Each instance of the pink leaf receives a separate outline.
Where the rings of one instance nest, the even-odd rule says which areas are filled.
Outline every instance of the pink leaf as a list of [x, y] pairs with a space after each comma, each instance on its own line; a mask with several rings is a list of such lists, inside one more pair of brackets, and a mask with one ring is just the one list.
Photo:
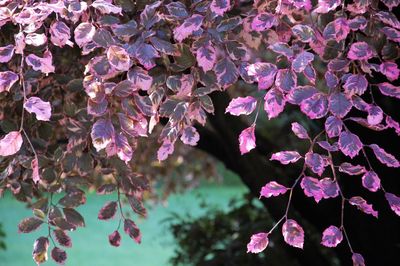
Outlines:
[[323, 233], [321, 244], [327, 247], [336, 247], [343, 239], [343, 235], [341, 231], [338, 227], [332, 225], [325, 229]]
[[270, 160], [276, 160], [278, 161], [282, 164], [287, 165], [287, 164], [296, 162], [301, 158], [302, 158], [298, 152], [296, 151], [283, 151], [275, 153], [272, 155]]
[[220, 16], [223, 16], [225, 12], [226, 12], [231, 9], [231, 0], [212, 0], [210, 7], [211, 11]]
[[133, 153], [132, 147], [130, 145], [127, 138], [124, 133], [121, 132], [115, 135], [115, 144], [117, 152], [118, 157], [122, 160], [126, 162], [128, 162], [132, 159]]
[[153, 82], [153, 78], [149, 75], [147, 71], [139, 67], [134, 67], [129, 70], [129, 71], [127, 75], [129, 81], [130, 80], [131, 81], [134, 87], [141, 90], [148, 91], [151, 87]]
[[268, 115], [268, 119], [271, 119], [276, 117], [283, 111], [286, 104], [286, 101], [282, 92], [274, 88], [271, 88], [266, 94], [264, 98], [265, 102], [264, 105], [264, 109]]
[[341, 1], [339, 0], [325, 1], [327, 0], [318, 0], [318, 7], [313, 12], [320, 13], [324, 14], [336, 9], [341, 3]]
[[300, 107], [302, 112], [312, 119], [319, 119], [325, 116], [328, 112], [328, 101], [327, 96], [321, 93], [317, 93], [312, 96], [302, 101]]
[[215, 65], [214, 70], [215, 73], [217, 77], [217, 81], [220, 86], [225, 89], [232, 85], [237, 81], [239, 74], [239, 73], [235, 64], [227, 57], [222, 59]]
[[278, 196], [278, 195], [286, 193], [286, 191], [289, 189], [284, 186], [274, 181], [271, 181], [261, 188], [260, 197], [264, 197], [268, 198], [274, 196]]
[[198, 64], [203, 70], [205, 72], [212, 70], [217, 60], [217, 54], [215, 49], [212, 45], [211, 41], [207, 41], [196, 47], [196, 57]]
[[19, 80], [19, 76], [15, 73], [10, 71], [3, 71], [5, 72], [0, 72], [0, 93], [4, 91], [10, 91], [11, 87], [13, 86], [15, 82]]
[[320, 176], [322, 175], [327, 164], [327, 160], [320, 155], [321, 154], [310, 152], [308, 152], [305, 156], [305, 162], [306, 164], [312, 171]]
[[366, 173], [366, 170], [364, 166], [358, 165], [353, 165], [349, 163], [345, 162], [339, 166], [339, 171], [342, 172], [343, 172], [349, 175], [360, 175]]
[[256, 147], [255, 130], [255, 126], [251, 126], [243, 130], [239, 136], [239, 145], [240, 151], [242, 155], [249, 152], [250, 151]]
[[367, 120], [368, 124], [373, 125], [377, 125], [381, 123], [383, 119], [383, 112], [381, 108], [379, 106], [375, 105], [370, 105], [368, 108], [368, 115]]
[[358, 136], [352, 133], [345, 131], [344, 131], [340, 134], [339, 139], [339, 147], [342, 152], [347, 156], [351, 157], [349, 158], [354, 158], [359, 152], [362, 148], [363, 145], [360, 140]]
[[51, 106], [49, 102], [42, 101], [40, 98], [36, 97], [31, 97], [24, 102], [24, 107], [29, 113], [33, 113], [36, 115], [36, 119], [38, 120], [45, 121], [49, 121], [51, 116], [51, 110], [52, 112]]
[[378, 212], [374, 210], [372, 205], [367, 203], [363, 198], [359, 196], [356, 196], [349, 199], [349, 203], [354, 206], [355, 206], [360, 210], [367, 214], [370, 214], [375, 217], [378, 218]]
[[276, 18], [273, 14], [265, 12], [264, 12], [256, 15], [253, 20], [251, 24], [251, 29], [259, 32], [264, 31], [269, 29], [278, 23]]
[[180, 139], [185, 144], [193, 146], [196, 146], [198, 141], [199, 141], [200, 137], [199, 133], [197, 132], [196, 128], [195, 128], [191, 126], [188, 126], [183, 129], [183, 132]]
[[114, 5], [106, 1], [102, 0], [97, 0], [93, 2], [91, 6], [95, 8], [101, 12], [103, 14], [111, 14], [109, 13], [117, 14], [121, 14], [122, 10], [121, 8]]
[[250, 242], [247, 245], [247, 253], [251, 252], [252, 253], [259, 253], [263, 251], [268, 245], [269, 242], [267, 233], [258, 233], [253, 235], [252, 234]]
[[9, 62], [14, 54], [15, 49], [14, 45], [10, 45], [12, 44], [6, 46], [0, 47], [0, 63], [5, 63]]
[[158, 150], [157, 155], [158, 160], [161, 161], [165, 160], [170, 155], [174, 152], [174, 143], [172, 143], [168, 140], [164, 140], [164, 141], [162, 145]]
[[277, 72], [277, 67], [273, 64], [269, 63], [257, 62], [258, 63], [250, 64], [247, 68], [248, 76], [255, 77], [255, 80], [259, 83], [258, 86], [259, 89], [267, 89], [273, 85], [274, 84], [274, 80]]
[[375, 144], [368, 145], [373, 151], [377, 159], [382, 163], [389, 167], [393, 167], [396, 168], [400, 167], [400, 164], [398, 160], [392, 155], [388, 153], [383, 149], [379, 147], [379, 146]]
[[282, 232], [285, 242], [294, 247], [298, 248], [303, 249], [304, 241], [304, 232], [302, 228], [295, 220], [289, 219], [283, 224], [282, 228]]
[[359, 95], [363, 95], [366, 90], [368, 86], [368, 82], [364, 75], [360, 74], [351, 74], [346, 80], [344, 85], [343, 86], [347, 95], [350, 96], [355, 95], [353, 94]]
[[376, 192], [380, 187], [380, 179], [377, 174], [373, 171], [369, 171], [365, 173], [362, 178], [362, 185], [366, 188], [372, 192]]
[[86, 44], [92, 41], [94, 35], [96, 31], [95, 27], [90, 23], [86, 22], [84, 22], [80, 24], [75, 28], [74, 33], [75, 42], [77, 43], [79, 47], [83, 47]]
[[397, 80], [399, 76], [400, 71], [398, 68], [397, 64], [392, 62], [383, 62], [380, 66], [380, 72], [383, 74], [391, 81]]
[[233, 115], [238, 116], [243, 114], [248, 115], [252, 113], [255, 109], [257, 105], [257, 101], [254, 97], [250, 96], [246, 96], [248, 97], [239, 97], [232, 99], [227, 108], [226, 109], [225, 113], [229, 113]]
[[300, 185], [303, 190], [305, 195], [309, 197], [313, 197], [316, 202], [318, 203], [324, 196], [323, 192], [320, 185], [319, 180], [315, 178], [307, 176], [304, 176], [302, 180], [300, 184]]
[[354, 266], [365, 266], [365, 264], [364, 259], [362, 255], [358, 253], [353, 253], [352, 257], [353, 265]]
[[93, 125], [91, 133], [92, 142], [97, 151], [99, 151], [107, 147], [108, 144], [111, 143], [114, 137], [114, 128], [110, 120], [100, 119], [93, 124]]
[[109, 243], [113, 246], [117, 247], [120, 246], [121, 236], [118, 231], [114, 231], [113, 233], [108, 236], [109, 240]]
[[70, 32], [70, 28], [63, 22], [61, 21], [57, 21], [51, 25], [50, 28], [51, 42], [55, 45], [61, 47], [68, 45], [72, 47], [73, 43], [69, 40], [71, 36]]
[[29, 54], [25, 59], [27, 64], [32, 67], [35, 71], [40, 71], [43, 73], [47, 74], [55, 71], [55, 68], [52, 63], [52, 55], [50, 51], [45, 51], [43, 55], [43, 58], [37, 56], [33, 54]]
[[46, 44], [47, 40], [47, 38], [45, 34], [30, 33], [25, 36], [25, 43], [28, 45], [36, 46], [40, 46]]
[[108, 58], [110, 64], [116, 69], [120, 71], [125, 71], [129, 70], [131, 61], [129, 56], [125, 49], [115, 45], [111, 45], [107, 50], [107, 60]]
[[385, 193], [385, 197], [389, 204], [391, 209], [399, 216], [400, 216], [400, 197], [397, 196], [391, 193]]
[[39, 182], [41, 178], [39, 172], [39, 168], [38, 159], [35, 155], [35, 157], [31, 162], [32, 174], [32, 178], [35, 183], [38, 183]]
[[300, 124], [296, 122], [293, 122], [291, 125], [292, 130], [296, 136], [300, 138], [301, 139], [309, 139], [309, 137], [306, 129]]
[[22, 146], [23, 140], [20, 132], [16, 131], [11, 131], [13, 132], [10, 132], [1, 139], [0, 140], [0, 156], [7, 156], [12, 155], [18, 152]]
[[319, 182], [319, 184], [323, 193], [323, 197], [324, 199], [333, 198], [337, 197], [339, 194], [339, 188], [337, 182], [330, 178], [326, 178], [328, 177], [321, 179]]
[[200, 15], [196, 14], [195, 14], [188, 18], [183, 22], [183, 24], [176, 28], [173, 31], [175, 39], [179, 42], [181, 42], [188, 37], [200, 29], [203, 22], [204, 17]]
[[400, 99], [400, 88], [399, 86], [395, 86], [387, 82], [382, 83], [378, 84], [378, 87], [382, 94], [388, 96], [395, 97]]
[[370, 47], [366, 42], [356, 42], [352, 44], [348, 53], [348, 58], [354, 60], [367, 60], [373, 57], [374, 55], [374, 53]]

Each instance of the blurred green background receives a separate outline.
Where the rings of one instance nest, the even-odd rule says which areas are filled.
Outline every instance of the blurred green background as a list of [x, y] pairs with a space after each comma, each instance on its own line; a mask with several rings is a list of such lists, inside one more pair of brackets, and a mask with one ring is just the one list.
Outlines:
[[[225, 211], [229, 211], [229, 200], [234, 199], [240, 199], [247, 191], [236, 176], [230, 172], [223, 169], [219, 171], [225, 177], [223, 183], [204, 182], [199, 187], [181, 194], [170, 195], [165, 205], [148, 205], [148, 219], [140, 219], [134, 215], [134, 219], [142, 233], [142, 243], [138, 245], [120, 230], [122, 237], [121, 246], [117, 248], [110, 246], [108, 242], [108, 235], [118, 227], [118, 215], [110, 221], [101, 221], [97, 220], [98, 211], [106, 201], [116, 199], [117, 195], [100, 196], [93, 193], [87, 193], [87, 203], [78, 209], [85, 219], [86, 227], [69, 233], [73, 243], [71, 248], [67, 248], [68, 258], [66, 265], [92, 266], [119, 265], [159, 266], [170, 265], [168, 261], [173, 256], [176, 244], [165, 220], [173, 217], [172, 213], [180, 215], [190, 214], [193, 218], [205, 214], [205, 205]], [[0, 266], [20, 266], [35, 265], [31, 255], [33, 242], [38, 236], [47, 235], [47, 227], [43, 226], [37, 231], [30, 234], [18, 234], [17, 225], [21, 219], [32, 216], [31, 210], [26, 208], [24, 204], [13, 199], [10, 194], [6, 194], [4, 198], [0, 199], [0, 221], [3, 230], [6, 234], [4, 241], [6, 245], [6, 250], [0, 249]], [[43, 265], [58, 265], [50, 259]]]

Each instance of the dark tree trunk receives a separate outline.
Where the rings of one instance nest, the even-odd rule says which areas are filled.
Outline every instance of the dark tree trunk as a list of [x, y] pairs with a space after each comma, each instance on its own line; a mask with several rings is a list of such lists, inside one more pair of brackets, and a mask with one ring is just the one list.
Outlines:
[[[284, 166], [269, 162], [270, 154], [279, 150], [272, 140], [265, 139], [256, 134], [257, 142], [257, 148], [244, 156], [240, 155], [238, 144], [238, 137], [241, 131], [249, 126], [237, 117], [233, 117], [225, 114], [225, 109], [231, 99], [226, 92], [217, 92], [212, 95], [215, 108], [215, 114], [209, 116], [209, 123], [207, 127], [198, 129], [201, 135], [198, 148], [212, 155], [224, 163], [226, 167], [239, 175], [243, 183], [247, 186], [254, 197], [258, 197], [261, 187], [271, 180], [285, 180], [290, 185], [301, 171], [298, 165]], [[399, 219], [390, 210], [387, 203], [384, 199], [383, 193], [367, 193], [361, 186], [360, 178], [346, 176], [340, 181], [346, 196], [360, 195], [372, 202], [375, 209], [379, 210], [379, 219], [365, 215], [353, 207], [345, 206], [345, 224], [354, 251], [362, 254], [366, 260], [367, 265], [393, 265], [398, 260], [400, 233]], [[327, 248], [321, 248], [319, 241], [312, 240], [306, 235], [309, 230], [320, 233], [330, 225], [340, 225], [340, 198], [322, 201], [318, 205], [311, 199], [306, 197], [298, 187], [294, 192], [289, 215], [305, 226], [306, 236], [305, 247], [303, 251], [287, 246], [288, 252], [293, 256], [303, 265], [337, 265], [337, 260], [342, 265], [351, 265], [351, 254], [344, 240], [337, 249], [330, 249], [327, 254]], [[287, 202], [287, 196], [279, 197], [262, 201], [275, 220], [280, 219], [284, 213]], [[393, 172], [383, 167], [381, 174], [388, 190], [395, 193], [399, 193], [399, 179], [394, 180]], [[361, 135], [371, 138], [371, 133], [357, 127], [357, 132], [362, 131]], [[273, 234], [280, 234], [279, 228]], [[393, 151], [393, 146], [387, 150]], [[389, 179], [386, 185], [385, 179]], [[337, 257], [336, 263], [333, 257]]]

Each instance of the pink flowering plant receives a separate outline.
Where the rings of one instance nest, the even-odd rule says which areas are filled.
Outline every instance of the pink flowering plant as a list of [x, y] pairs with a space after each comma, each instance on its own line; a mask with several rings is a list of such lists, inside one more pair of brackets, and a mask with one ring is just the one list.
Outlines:
[[[96, 176], [111, 176], [115, 182], [104, 181], [97, 188], [98, 195], [118, 192], [118, 199], [106, 203], [98, 213], [99, 220], [108, 220], [120, 212], [119, 227], [109, 235], [110, 245], [119, 246], [121, 241], [120, 228], [138, 244], [142, 239], [136, 223], [122, 213], [122, 198], [126, 199], [134, 212], [141, 216], [147, 216], [143, 203], [143, 194], [150, 189], [148, 180], [138, 172], [132, 162], [139, 142], [156, 134], [159, 145], [156, 155], [159, 161], [163, 161], [173, 154], [178, 141], [195, 147], [201, 137], [198, 128], [207, 125], [207, 115], [215, 112], [210, 93], [236, 89], [239, 83], [252, 88], [246, 94], [233, 98], [226, 108], [226, 116], [249, 116], [252, 123], [237, 136], [240, 153], [244, 156], [256, 148], [256, 131], [260, 113], [264, 112], [271, 121], [293, 105], [310, 120], [323, 122], [323, 130], [312, 136], [300, 122], [292, 122], [292, 131], [299, 140], [309, 144], [308, 152], [286, 150], [273, 153], [269, 159], [285, 165], [302, 164], [301, 171], [289, 187], [272, 180], [262, 188], [259, 196], [267, 198], [288, 195], [287, 207], [282, 216], [269, 231], [256, 233], [250, 239], [247, 252], [258, 253], [267, 248], [270, 235], [280, 226], [285, 243], [303, 249], [305, 234], [301, 223], [290, 217], [290, 209], [293, 190], [298, 188], [317, 202], [334, 198], [341, 198], [340, 222], [328, 225], [321, 235], [321, 245], [331, 248], [345, 242], [351, 252], [354, 265], [365, 265], [363, 256], [352, 246], [345, 227], [344, 207], [348, 206], [378, 218], [378, 211], [361, 196], [344, 194], [339, 175], [361, 176], [363, 188], [371, 192], [380, 192], [396, 215], [400, 216], [400, 197], [385, 188], [375, 168], [384, 166], [398, 168], [400, 164], [396, 157], [376, 144], [368, 142], [349, 129], [349, 124], [357, 124], [374, 131], [394, 130], [400, 136], [400, 124], [375, 102], [374, 94], [400, 99], [399, 70], [396, 61], [399, 57], [400, 23], [393, 11], [399, 4], [399, 0], [358, 0], [350, 1], [328, 0], [283, 0], [263, 1], [230, 0], [150, 1], [145, 5], [128, 1], [97, 0], [80, 2], [75, 0], [34, 1], [0, 0], [0, 82], [2, 133], [0, 141], [0, 192], [8, 189], [20, 200], [31, 202], [35, 215], [21, 221], [18, 227], [21, 233], [32, 232], [44, 224], [49, 227], [49, 235], [38, 238], [34, 243], [33, 258], [37, 264], [47, 261], [48, 246], [52, 245], [51, 258], [62, 265], [68, 257], [64, 249], [73, 245], [67, 232], [85, 225], [83, 217], [74, 209], [87, 201], [76, 175], [86, 177], [86, 182], [94, 182]], [[62, 59], [78, 53], [79, 67], [72, 69]], [[74, 80], [64, 80], [63, 76], [67, 71], [75, 75]], [[356, 156], [364, 159], [364, 165], [351, 163]], [[383, 165], [371, 165], [371, 154]], [[55, 203], [54, 194], [64, 195]], [[45, 192], [49, 196], [33, 201]], [[376, 83], [377, 76], [386, 81]]]

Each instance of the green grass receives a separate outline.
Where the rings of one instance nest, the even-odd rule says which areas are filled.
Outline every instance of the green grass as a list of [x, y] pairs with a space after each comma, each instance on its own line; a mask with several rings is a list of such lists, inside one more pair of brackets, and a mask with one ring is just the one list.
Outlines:
[[[67, 249], [68, 257], [66, 265], [81, 266], [104, 266], [114, 265], [161, 266], [168, 265], [168, 259], [172, 256], [175, 244], [171, 234], [163, 220], [168, 217], [174, 212], [181, 214], [189, 213], [195, 217], [205, 212], [200, 206], [203, 202], [224, 209], [228, 209], [228, 204], [230, 199], [239, 197], [246, 192], [246, 188], [230, 177], [228, 181], [223, 184], [208, 184], [182, 194], [170, 196], [165, 206], [160, 205], [150, 206], [147, 219], [139, 219], [136, 215], [134, 219], [142, 233], [142, 243], [138, 245], [121, 231], [122, 237], [121, 246], [117, 248], [110, 246], [108, 242], [108, 234], [115, 230], [118, 224], [118, 219], [107, 221], [97, 221], [97, 212], [106, 201], [115, 199], [116, 195], [99, 196], [94, 194], [87, 195], [87, 204], [77, 209], [85, 216], [86, 227], [70, 233], [73, 243], [72, 248]], [[26, 208], [23, 203], [15, 201], [9, 194], [4, 197], [0, 201], [0, 221], [3, 225], [3, 229], [6, 233], [6, 250], [0, 250], [0, 266], [24, 266], [35, 265], [31, 255], [33, 242], [38, 236], [46, 235], [47, 230], [45, 226], [39, 230], [29, 234], [17, 234], [17, 222], [32, 215], [31, 210]], [[44, 265], [57, 265], [51, 259]]]

